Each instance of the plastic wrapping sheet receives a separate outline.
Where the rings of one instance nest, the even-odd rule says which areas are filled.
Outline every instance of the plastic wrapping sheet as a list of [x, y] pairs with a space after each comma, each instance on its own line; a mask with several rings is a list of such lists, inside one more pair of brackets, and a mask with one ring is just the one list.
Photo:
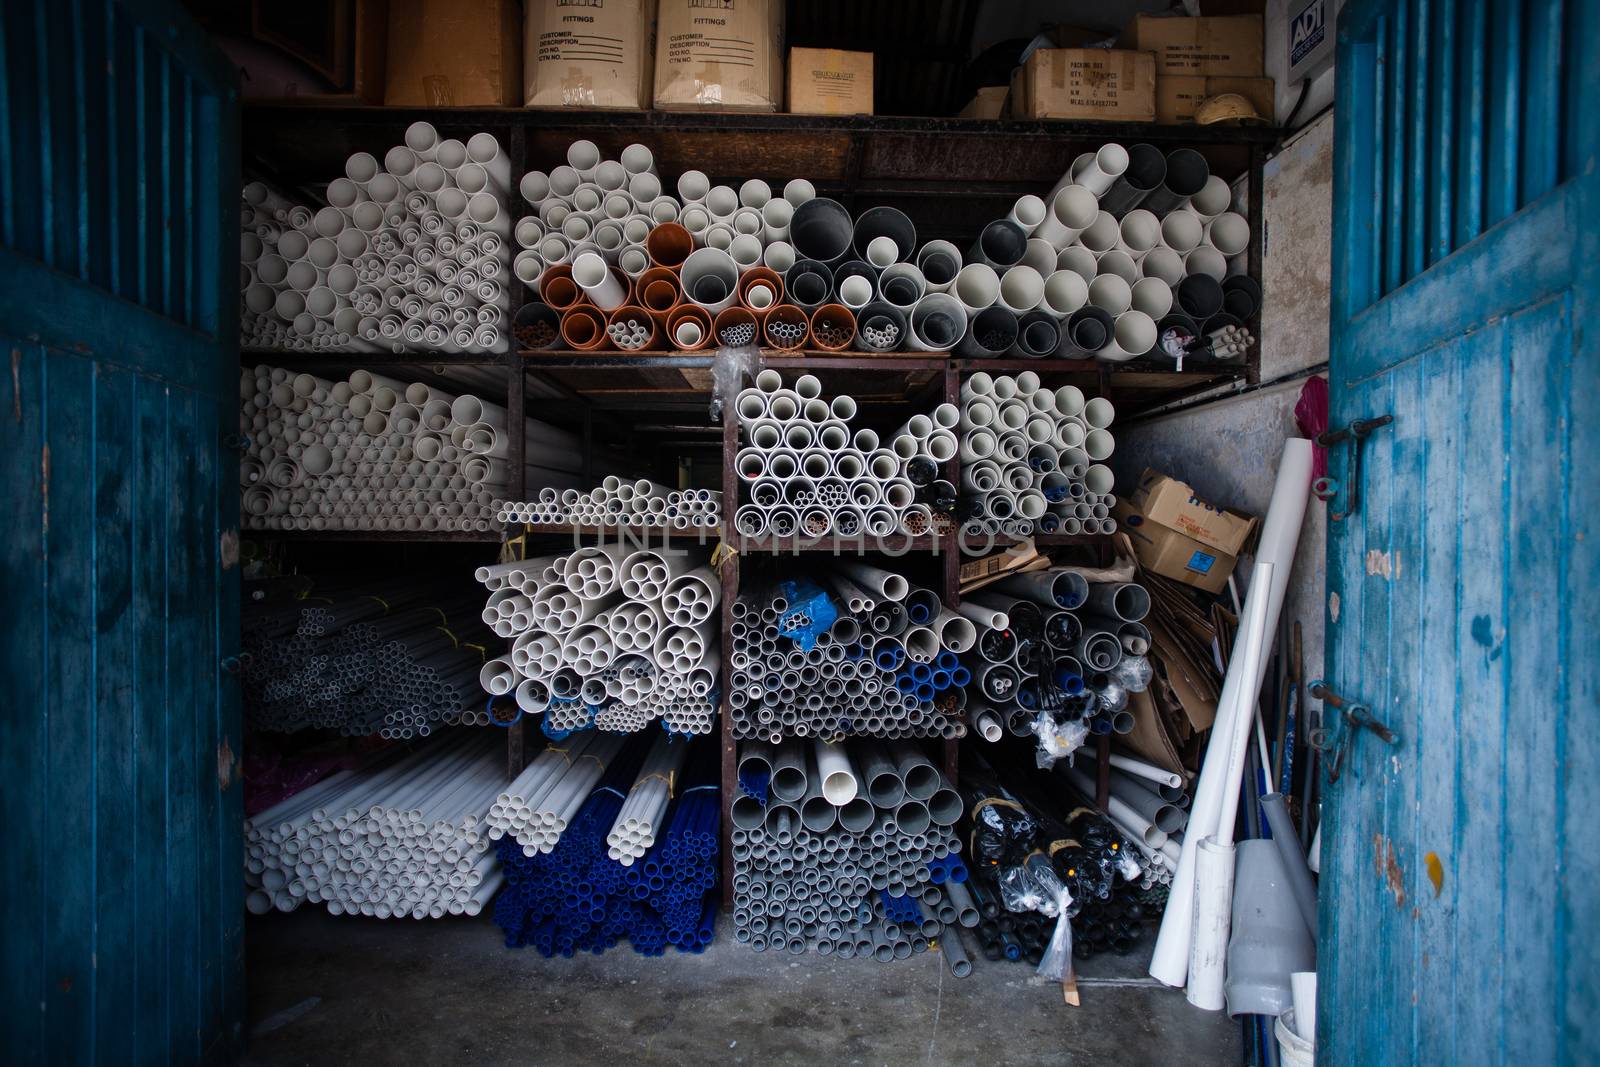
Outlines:
[[802, 651], [809, 651], [822, 633], [826, 632], [838, 618], [838, 611], [826, 592], [814, 582], [808, 579], [781, 582], [777, 588], [789, 605], [776, 621], [780, 634], [793, 640]]

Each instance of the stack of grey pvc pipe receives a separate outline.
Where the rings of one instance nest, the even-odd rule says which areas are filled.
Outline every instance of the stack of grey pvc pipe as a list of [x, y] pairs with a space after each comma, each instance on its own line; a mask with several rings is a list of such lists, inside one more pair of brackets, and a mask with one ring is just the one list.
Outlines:
[[497, 515], [498, 521], [508, 525], [533, 524], [570, 524], [588, 526], [617, 526], [682, 530], [719, 528], [721, 524], [721, 490], [672, 489], [648, 479], [629, 481], [609, 475], [600, 486], [588, 491], [543, 489], [533, 502], [504, 502]]
[[[256, 529], [488, 531], [497, 505], [513, 479], [508, 459], [511, 441], [505, 408], [471, 395], [451, 395], [420, 382], [407, 383], [361, 370], [338, 382], [265, 365], [240, 370], [240, 431], [248, 443], [240, 464], [244, 525]], [[576, 481], [578, 437], [531, 419], [526, 425], [527, 482], [563, 485]]]
[[493, 842], [510, 835], [529, 857], [554, 850], [562, 834], [627, 740], [619, 735], [590, 733], [580, 734], [559, 748], [549, 747], [495, 798], [486, 815], [487, 839]]
[[483, 657], [471, 647], [480, 637], [469, 599], [457, 597], [438, 600], [391, 594], [387, 585], [378, 585], [369, 592], [321, 593], [284, 611], [259, 612], [246, 605], [242, 628], [249, 657], [241, 675], [244, 711], [250, 724], [264, 730], [334, 729], [347, 736], [426, 737], [436, 726], [489, 724], [477, 681]]
[[[1006, 730], [1016, 736], [1035, 736], [1047, 741], [1057, 724], [1083, 723], [1086, 730], [1099, 733], [1128, 733], [1134, 728], [1134, 716], [1128, 711], [1129, 693], [1144, 690], [1152, 673], [1146, 657], [1151, 635], [1142, 622], [1151, 604], [1146, 589], [1135, 583], [1090, 583], [1070, 567], [1010, 576], [964, 597], [960, 610], [978, 625], [969, 704], [971, 722], [982, 737], [993, 742]], [[1057, 757], [1068, 754], [1057, 749], [1050, 754]]]
[[670, 735], [663, 733], [653, 743], [607, 835], [608, 856], [627, 867], [645, 855], [655, 843], [689, 746], [681, 740], [675, 743]]
[[1239, 321], [1223, 311], [1222, 281], [1245, 270], [1250, 228], [1245, 217], [1231, 210], [1232, 193], [1226, 182], [1210, 174], [1205, 158], [1188, 148], [1165, 154], [1147, 143], [1126, 147], [1113, 143], [1080, 155], [1047, 196], [1024, 195], [1006, 218], [987, 225], [948, 290], [970, 323], [959, 349], [969, 357], [1077, 355], [1118, 362], [1146, 356], [1177, 360], [1206, 353], [1206, 338]]
[[[961, 911], [941, 887], [930, 883], [929, 864], [960, 852], [961, 843], [953, 828], [962, 815], [962, 800], [928, 759], [910, 744], [788, 742], [777, 747], [748, 742], [740, 748], [741, 779], [768, 779], [766, 802], [744, 792], [731, 805], [735, 939], [756, 949], [873, 958], [885, 963], [923, 950]], [[887, 914], [885, 896], [897, 899], [897, 917]]]
[[[1142, 854], [1146, 876], [1150, 881], [1168, 885], [1176, 868], [1181, 848], [1181, 832], [1187, 824], [1189, 797], [1183, 777], [1140, 759], [1124, 755], [1114, 755], [1110, 781], [1110, 799], [1107, 816]], [[1075, 769], [1072, 773], [1080, 790], [1093, 784], [1083, 772]]]
[[513, 640], [511, 652], [486, 663], [480, 676], [484, 690], [495, 695], [511, 694], [526, 714], [545, 714], [547, 730], [566, 731], [594, 728], [630, 733], [659, 718], [671, 733], [700, 734], [711, 732], [717, 706], [711, 701], [721, 663], [717, 618], [721, 589], [716, 573], [681, 551], [666, 549], [632, 551], [619, 545], [601, 545], [564, 554], [478, 567], [475, 577], [491, 592], [482, 617], [501, 637]]
[[496, 892], [503, 878], [483, 823], [504, 778], [504, 750], [497, 737], [478, 731], [423, 746], [352, 771], [341, 771], [245, 821], [245, 871], [248, 910], [259, 915], [271, 910], [292, 911], [303, 903], [324, 903], [332, 914], [425, 918], [478, 913]]
[[[821, 579], [826, 588], [805, 593], [789, 582], [741, 597], [733, 606], [734, 647], [729, 702], [735, 736], [777, 739], [787, 735], [820, 736], [855, 735], [958, 738], [965, 735], [965, 671], [957, 658], [972, 647], [978, 631], [969, 617], [945, 608], [931, 590], [912, 587], [902, 576], [859, 562], [839, 559]], [[820, 630], [810, 617], [817, 597], [825, 596], [837, 618]], [[794, 596], [808, 596], [807, 603], [790, 603]]]
[[382, 163], [365, 151], [348, 157], [344, 175], [327, 184], [324, 207], [296, 204], [259, 181], [244, 186], [241, 211], [242, 341], [247, 346], [294, 350], [339, 349], [362, 351], [497, 350], [507, 339], [512, 229], [508, 207], [511, 160], [493, 135], [482, 131], [465, 141], [442, 139], [428, 122], [416, 122], [407, 130], [404, 143], [389, 150]]
[[1115, 442], [1109, 430], [1115, 411], [1105, 398], [1088, 398], [1075, 386], [1046, 389], [1031, 370], [1014, 376], [977, 372], [962, 382], [959, 422], [962, 494], [967, 504], [964, 532], [1025, 536], [1033, 532], [1106, 534], [1116, 531], [1112, 471], [1101, 462], [1111, 456]]
[[[821, 382], [809, 373], [797, 377], [792, 388], [784, 387], [781, 373], [768, 369], [757, 375], [754, 386], [740, 391], [735, 404], [744, 445], [736, 456], [736, 468], [750, 499], [735, 512], [735, 526], [743, 536], [814, 539], [832, 534], [845, 537], [921, 534], [930, 529], [933, 519], [927, 505], [915, 503], [915, 486], [906, 476], [907, 464], [926, 447], [936, 428], [930, 418], [922, 443], [908, 433], [896, 436], [907, 441], [907, 454], [880, 445], [877, 434], [869, 428], [850, 430], [858, 408], [853, 398], [842, 394], [829, 401], [821, 399]], [[949, 429], [938, 427], [940, 448]], [[954, 410], [939, 413], [953, 423]]]

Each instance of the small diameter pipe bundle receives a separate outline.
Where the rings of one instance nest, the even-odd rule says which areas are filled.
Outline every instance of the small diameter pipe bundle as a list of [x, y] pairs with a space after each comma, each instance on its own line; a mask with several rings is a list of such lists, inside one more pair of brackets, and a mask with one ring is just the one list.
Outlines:
[[522, 713], [543, 715], [544, 733], [557, 739], [590, 727], [622, 733], [640, 730], [658, 718], [670, 733], [709, 734], [715, 720], [720, 654], [719, 628], [720, 580], [708, 566], [696, 566], [682, 549], [630, 550], [620, 545], [601, 545], [560, 555], [479, 567], [475, 575], [490, 593], [482, 618], [500, 637], [512, 640], [511, 653], [491, 660], [482, 673], [483, 687], [493, 695], [513, 694]]
[[965, 687], [972, 675], [959, 656], [970, 648], [977, 630], [969, 619], [943, 608], [933, 591], [912, 587], [902, 577], [861, 563], [838, 561], [834, 571], [820, 574], [821, 585], [809, 579], [780, 582], [763, 592], [743, 595], [733, 606], [732, 634], [734, 646], [729, 704], [735, 736], [780, 739], [785, 736], [964, 737]]
[[[793, 754], [754, 743], [741, 746], [741, 763], [761, 761], [775, 767], [766, 801], [742, 791], [732, 807], [736, 939], [756, 949], [870, 957], [886, 963], [925, 950], [944, 928], [960, 921], [962, 909], [953, 902], [957, 885], [968, 877], [954, 826], [962, 814], [961, 799], [914, 746], [859, 741], [843, 753], [799, 753], [801, 770], [796, 777]], [[830, 802], [822, 766], [843, 758], [861, 781], [861, 788], [843, 806]]]
[[674, 742], [671, 735], [664, 733], [657, 737], [643, 763], [623, 804], [606, 836], [607, 856], [626, 867], [643, 857], [656, 844], [657, 832], [683, 766], [688, 744], [684, 741]]
[[289, 350], [343, 350], [385, 352], [497, 350], [505, 345], [510, 305], [512, 227], [508, 205], [509, 158], [494, 136], [482, 131], [465, 142], [441, 139], [430, 124], [418, 121], [381, 162], [364, 151], [349, 157], [345, 172], [326, 187], [327, 206], [296, 205], [260, 182], [250, 182], [242, 191], [240, 243], [243, 280], [240, 341], [247, 346]]
[[330, 913], [389, 917], [438, 918], [448, 914], [476, 915], [499, 887], [502, 877], [483, 822], [503, 781], [504, 751], [497, 734], [468, 731], [399, 753], [384, 756], [356, 771], [341, 771], [249, 819], [245, 823], [246, 906], [253, 913], [294, 910], [303, 903], [325, 903]]
[[[453, 396], [419, 382], [406, 383], [359, 370], [336, 382], [265, 365], [241, 369], [239, 430], [248, 443], [240, 462], [242, 524], [250, 529], [488, 531], [494, 510], [515, 479], [507, 461], [510, 445], [505, 409], [470, 395]], [[576, 481], [578, 437], [531, 419], [526, 425], [528, 483], [562, 486]]]
[[584, 951], [599, 953], [625, 939], [642, 955], [663, 955], [668, 944], [680, 951], [700, 953], [712, 940], [717, 912], [718, 802], [715, 786], [696, 786], [675, 797], [667, 811], [662, 834], [641, 860], [627, 867], [607, 855], [606, 828], [613, 824], [624, 802], [616, 788], [602, 787], [590, 794], [560, 842], [549, 852], [529, 857], [508, 837], [497, 846], [506, 876], [506, 888], [493, 907], [494, 921], [505, 931], [507, 947], [532, 946], [543, 955], [569, 957]]
[[626, 738], [617, 735], [584, 733], [562, 748], [548, 747], [492, 802], [485, 820], [491, 842], [509, 837], [528, 857], [551, 852], [583, 803], [625, 746]]
[[1108, 429], [1115, 414], [1112, 404], [1102, 398], [1087, 399], [1077, 387], [1045, 388], [1033, 372], [994, 376], [979, 371], [962, 382], [958, 429], [962, 464], [959, 512], [964, 533], [1026, 536], [1032, 533], [1101, 534], [1116, 532], [1112, 471], [1102, 462], [1113, 453], [1114, 441]]
[[743, 536], [806, 540], [830, 536], [857, 538], [928, 534], [954, 505], [955, 487], [939, 479], [939, 464], [957, 456], [956, 409], [942, 404], [929, 416], [916, 416], [884, 446], [872, 429], [850, 429], [858, 411], [855, 400], [847, 395], [822, 400], [820, 380], [810, 374], [800, 375], [786, 388], [781, 374], [770, 369], [757, 374], [754, 385], [739, 392], [736, 402], [742, 445], [735, 462], [746, 500], [735, 513], [735, 526]]
[[720, 490], [690, 489], [676, 490], [647, 479], [629, 481], [611, 475], [593, 490], [544, 488], [533, 502], [503, 502], [496, 517], [503, 524], [610, 526], [683, 530], [720, 528], [722, 521], [722, 494]]
[[965, 598], [961, 609], [981, 626], [972, 652], [966, 659], [973, 680], [968, 693], [969, 718], [986, 740], [997, 741], [1004, 733], [1037, 739], [1042, 759], [1053, 761], [1071, 753], [1092, 734], [1129, 733], [1134, 725], [1128, 694], [1145, 690], [1153, 673], [1146, 656], [1151, 636], [1141, 621], [1149, 609], [1149, 593], [1136, 583], [1088, 583], [1072, 568], [1055, 568], [1007, 578]]
[[424, 737], [440, 725], [488, 725], [489, 717], [477, 683], [492, 637], [479, 622], [471, 598], [437, 585], [406, 585], [386, 579], [353, 582], [319, 581], [304, 600], [244, 604], [241, 621], [247, 658], [241, 675], [244, 714], [253, 727], [265, 730], [335, 729], [345, 736]]

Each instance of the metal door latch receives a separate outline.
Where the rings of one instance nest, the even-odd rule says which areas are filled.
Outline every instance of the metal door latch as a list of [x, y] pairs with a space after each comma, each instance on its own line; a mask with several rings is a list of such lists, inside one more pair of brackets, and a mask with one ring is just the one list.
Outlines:
[[1327, 728], [1320, 727], [1311, 731], [1308, 738], [1312, 747], [1325, 754], [1332, 753], [1326, 763], [1329, 784], [1336, 783], [1340, 777], [1346, 753], [1361, 729], [1370, 730], [1386, 743], [1392, 745], [1399, 741], [1391, 729], [1374, 717], [1368, 707], [1345, 698], [1336, 693], [1322, 680], [1315, 680], [1307, 688], [1312, 697], [1339, 711], [1348, 727], [1337, 745], [1329, 742]]
[[[1393, 415], [1384, 415], [1375, 418], [1354, 420], [1342, 429], [1322, 432], [1316, 439], [1316, 444], [1326, 449], [1348, 441], [1347, 474], [1346, 480], [1348, 491], [1346, 508], [1342, 511], [1330, 510], [1328, 518], [1332, 521], [1339, 521], [1355, 513], [1359, 507], [1362, 441], [1373, 431], [1393, 423]], [[1312, 491], [1320, 500], [1331, 504], [1341, 491], [1340, 480], [1330, 477], [1322, 477], [1313, 482]]]
[[249, 667], [253, 658], [249, 652], [242, 652], [235, 655], [225, 656], [220, 663], [221, 668], [226, 672], [232, 674], [238, 674]]

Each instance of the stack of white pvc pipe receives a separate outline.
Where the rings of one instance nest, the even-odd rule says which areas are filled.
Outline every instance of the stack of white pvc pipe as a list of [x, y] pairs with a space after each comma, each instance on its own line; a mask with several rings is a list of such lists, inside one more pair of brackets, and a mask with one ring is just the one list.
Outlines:
[[678, 786], [677, 777], [681, 772], [688, 747], [687, 743], [676, 741], [664, 732], [653, 743], [606, 838], [608, 856], [626, 866], [643, 857], [654, 844], [669, 802]]
[[567, 163], [546, 172], [532, 171], [523, 177], [519, 193], [535, 212], [518, 220], [513, 232], [519, 249], [512, 266], [517, 277], [531, 287], [537, 287], [545, 268], [575, 262], [582, 253], [593, 252], [634, 279], [652, 264], [644, 246], [650, 230], [661, 223], [678, 221], [681, 210], [680, 200], [664, 192], [651, 150], [642, 144], [628, 144], [615, 160], [604, 158], [594, 142], [578, 139], [567, 147]]
[[[1100, 360], [1123, 361], [1146, 356], [1183, 359], [1188, 342], [1205, 341], [1206, 323], [1221, 311], [1218, 283], [1231, 274], [1244, 274], [1250, 226], [1243, 216], [1230, 210], [1232, 195], [1228, 183], [1209, 173], [1204, 157], [1188, 149], [1164, 155], [1150, 145], [1125, 146], [1110, 143], [1079, 156], [1046, 197], [1021, 196], [1008, 217], [988, 225], [949, 288], [973, 325], [963, 343], [966, 355], [1092, 355]], [[1213, 283], [1182, 292], [1184, 280], [1199, 275]], [[976, 319], [990, 308], [1006, 313], [981, 324]], [[1008, 348], [994, 348], [1008, 338]]]
[[[766, 779], [766, 798], [742, 792], [731, 805], [736, 939], [756, 949], [870, 957], [885, 963], [923, 950], [957, 914], [929, 868], [958, 856], [962, 844], [953, 829], [963, 814], [962, 800], [928, 759], [911, 744], [858, 743], [848, 749], [821, 741], [777, 746], [749, 743], [740, 746], [740, 780]], [[895, 914], [889, 914], [885, 893], [896, 904]]]
[[1103, 398], [1088, 398], [1075, 386], [1046, 389], [1030, 370], [1014, 376], [973, 373], [962, 382], [959, 422], [962, 494], [968, 506], [964, 532], [1025, 536], [1033, 532], [1076, 534], [1112, 533], [1118, 527], [1110, 512], [1115, 505], [1112, 471], [1102, 462], [1112, 454], [1115, 442], [1108, 428], [1115, 414], [1112, 404]]
[[589, 732], [572, 739], [562, 747], [551, 747], [539, 756], [496, 798], [487, 813], [488, 840], [495, 841], [509, 834], [529, 856], [553, 851], [563, 832], [626, 741], [623, 736]]
[[792, 388], [784, 387], [781, 373], [768, 369], [757, 375], [754, 386], [740, 391], [735, 404], [743, 445], [736, 458], [736, 471], [750, 498], [735, 514], [735, 526], [743, 536], [814, 539], [832, 534], [840, 537], [920, 535], [933, 529], [933, 514], [928, 505], [917, 501], [918, 491], [913, 475], [925, 485], [937, 476], [937, 468], [919, 470], [915, 460], [926, 452], [954, 452], [954, 409], [944, 404], [933, 416], [913, 420], [924, 432], [920, 440], [911, 432], [896, 435], [893, 448], [881, 446], [876, 432], [867, 428], [850, 430], [858, 408], [853, 398], [842, 394], [829, 401], [821, 399], [821, 382], [811, 374], [799, 375]]
[[329, 182], [323, 207], [294, 204], [259, 181], [245, 185], [242, 197], [242, 343], [248, 346], [290, 350], [339, 349], [363, 351], [483, 351], [501, 348], [507, 338], [512, 229], [508, 205], [511, 160], [493, 135], [482, 131], [464, 142], [441, 138], [429, 123], [418, 121], [407, 130], [404, 143], [389, 150], [382, 162], [362, 151], [347, 159], [344, 176]]
[[547, 731], [561, 732], [594, 727], [605, 731], [632, 732], [659, 718], [671, 733], [697, 734], [711, 731], [716, 709], [712, 696], [720, 667], [717, 616], [721, 587], [715, 572], [676, 549], [629, 550], [619, 545], [602, 545], [559, 555], [479, 567], [475, 576], [491, 592], [482, 617], [501, 637], [513, 640], [512, 651], [485, 664], [480, 680], [490, 694], [512, 694], [526, 714], [544, 714]]
[[[419, 382], [406, 383], [359, 369], [338, 383], [265, 365], [240, 370], [240, 432], [248, 442], [240, 467], [244, 525], [259, 529], [489, 531], [496, 506], [514, 479], [508, 460], [510, 441], [505, 408], [468, 394], [454, 396]], [[577, 437], [531, 419], [526, 423], [527, 481], [565, 485], [575, 480]]]
[[507, 525], [536, 524], [571, 524], [585, 526], [619, 526], [645, 528], [669, 528], [674, 530], [715, 529], [721, 526], [721, 491], [698, 489], [675, 490], [648, 479], [629, 481], [609, 475], [600, 486], [588, 491], [543, 489], [533, 502], [504, 502], [497, 515], [497, 520]]
[[446, 914], [476, 915], [499, 888], [502, 878], [483, 823], [504, 777], [504, 750], [497, 737], [476, 731], [427, 745], [353, 771], [340, 772], [250, 818], [245, 823], [247, 906], [252, 913], [293, 910], [304, 902], [325, 903], [331, 913], [389, 917], [438, 918]]

